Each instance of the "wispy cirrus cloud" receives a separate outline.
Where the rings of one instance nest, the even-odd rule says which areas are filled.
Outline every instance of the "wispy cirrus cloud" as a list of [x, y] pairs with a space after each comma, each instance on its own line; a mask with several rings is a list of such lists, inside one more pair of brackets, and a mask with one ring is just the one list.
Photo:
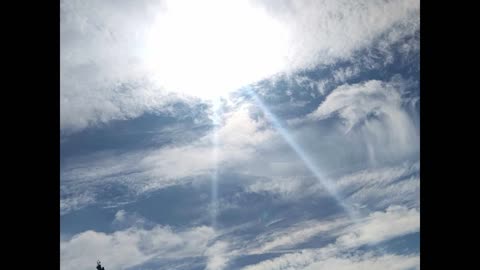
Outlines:
[[354, 2], [346, 1], [282, 1], [272, 6], [270, 1], [262, 1], [272, 15], [286, 21], [288, 26], [292, 29], [291, 65], [297, 68], [307, 68], [341, 59], [348, 59], [353, 53], [369, 45], [382, 34], [390, 33], [389, 42], [416, 31], [419, 26], [418, 14], [419, 10], [419, 1], [358, 1]]
[[[223, 57], [214, 62], [213, 54], [199, 59], [192, 51], [201, 54], [220, 46], [215, 29], [200, 42], [183, 42], [175, 55], [186, 64], [181, 66], [199, 67], [189, 73], [182, 69], [180, 74], [170, 74], [173, 67], [165, 68], [166, 75], [156, 69], [155, 76], [173, 78], [192, 75], [177, 82], [193, 81], [199, 90], [191, 89], [192, 94], [212, 86], [223, 77], [235, 74], [229, 81], [243, 82], [238, 87], [284, 72], [294, 72], [351, 58], [355, 52], [366, 48], [382, 36], [386, 36], [384, 47], [419, 30], [419, 1], [312, 1], [299, 1], [282, 1], [274, 3], [269, 1], [245, 2], [242, 9], [227, 8], [219, 2], [208, 1], [198, 6], [199, 13], [209, 11], [217, 6], [220, 12], [199, 17], [199, 23], [208, 17], [225, 19], [224, 24], [239, 26], [234, 20], [242, 10], [260, 14], [258, 21], [266, 23], [251, 29], [264, 29], [264, 33], [249, 37], [249, 31], [236, 31], [232, 37], [246, 43], [241, 49], [242, 53], [239, 58]], [[105, 1], [99, 2], [67, 0], [61, 2], [61, 129], [72, 132], [114, 120], [131, 119], [149, 111], [164, 111], [169, 109], [169, 104], [178, 101], [179, 95], [168, 94], [182, 85], [170, 84], [168, 88], [152, 85], [151, 71], [143, 61], [153, 56], [144, 56], [149, 38], [158, 17], [179, 16], [173, 23], [188, 41], [198, 41], [197, 33], [206, 29], [196, 29], [194, 25], [179, 19], [188, 18], [187, 5], [176, 5], [178, 1], [148, 0], [135, 3]], [[160, 31], [155, 39], [159, 40], [159, 50], [168, 50], [163, 44], [178, 44], [173, 35]], [[208, 62], [208, 70], [217, 71], [204, 75], [212, 80], [195, 79], [195, 74], [206, 68]], [[158, 63], [166, 62], [173, 52], [165, 51], [159, 55]], [[255, 44], [272, 44], [272, 46], [250, 46], [250, 38], [261, 39]], [[284, 44], [278, 44], [277, 35], [271, 35], [279, 28]], [[263, 68], [263, 63], [279, 62], [275, 67]], [[414, 43], [402, 47], [406, 54], [414, 47]], [[233, 44], [227, 43], [221, 49], [227, 53]], [[252, 61], [260, 64], [251, 66]], [[183, 59], [187, 54], [193, 57]], [[262, 61], [266, 54], [269, 58]], [[220, 60], [227, 58], [232, 61]], [[236, 78], [249, 75], [245, 78]]]
[[331, 234], [336, 230], [351, 223], [351, 221], [345, 218], [335, 218], [337, 219], [325, 221], [310, 220], [299, 223], [287, 228], [260, 235], [260, 236], [255, 239], [261, 245], [248, 251], [251, 254], [260, 254], [273, 251], [277, 249], [286, 249], [293, 248], [297, 245], [303, 243], [320, 234]]
[[[68, 196], [62, 200], [63, 210], [75, 209], [84, 204], [93, 203], [97, 192], [110, 185], [121, 185], [135, 194], [139, 194], [167, 187], [191, 182], [193, 178], [208, 176], [218, 164], [225, 171], [236, 172], [253, 177], [256, 181], [245, 181], [246, 192], [279, 194], [286, 199], [290, 198], [324, 194], [320, 185], [312, 178], [301, 161], [293, 155], [277, 133], [264, 118], [258, 116], [253, 105], [248, 103], [239, 103], [224, 113], [220, 127], [207, 133], [195, 141], [169, 144], [157, 149], [146, 149], [124, 153], [106, 152], [67, 162], [62, 171], [62, 191]], [[331, 160], [340, 154], [354, 156], [360, 154], [358, 160], [383, 154], [388, 158], [415, 151], [415, 144], [409, 143], [417, 134], [409, 115], [401, 108], [402, 99], [394, 83], [375, 81], [356, 85], [345, 85], [334, 91], [327, 98], [310, 117], [333, 117], [337, 114], [355, 124], [347, 135], [332, 129], [326, 134], [328, 139], [334, 138], [337, 143], [318, 143], [318, 138], [313, 138], [317, 143], [301, 137], [312, 133], [311, 129], [297, 129], [291, 133], [300, 140], [314, 145], [319, 153], [328, 154]], [[340, 187], [348, 192], [363, 184], [365, 189], [370, 188], [369, 193], [365, 190], [354, 195], [355, 201], [362, 202], [379, 194], [377, 187], [369, 185], [368, 179], [364, 182], [350, 182], [351, 187]], [[366, 142], [371, 146], [371, 152], [354, 153], [350, 147], [356, 140], [358, 144]], [[418, 186], [418, 181], [413, 179], [409, 185], [404, 185], [402, 189], [407, 195]], [[367, 119], [372, 110], [378, 112], [378, 118]], [[316, 161], [326, 169], [335, 170], [333, 166]], [[381, 188], [386, 188], [387, 182], [382, 177], [376, 183], [384, 183]], [[397, 132], [396, 127], [400, 124], [407, 128], [401, 132]], [[397, 177], [393, 168], [390, 180]], [[348, 178], [340, 181], [337, 185], [348, 182]], [[343, 149], [330, 147], [343, 144]], [[216, 131], [217, 144], [212, 140]], [[401, 148], [403, 142], [407, 143], [408, 147]], [[395, 193], [395, 187], [391, 185], [392, 193]], [[394, 93], [393, 97], [387, 96], [390, 92]], [[214, 159], [214, 149], [218, 156]], [[89, 200], [84, 199], [87, 193]], [[396, 142], [392, 146], [389, 141]]]
[[[338, 191], [345, 196], [348, 201], [358, 207], [368, 207], [372, 209], [381, 209], [391, 204], [404, 204], [412, 207], [418, 205], [420, 181], [419, 176], [419, 164], [417, 160], [416, 162], [407, 162], [394, 166], [380, 166], [375, 168], [371, 168], [351, 171], [348, 173], [337, 173], [330, 176], [331, 181], [335, 184]], [[329, 197], [328, 193], [319, 184], [317, 180], [308, 175], [292, 177], [277, 177], [272, 175], [271, 177], [263, 177], [257, 178], [253, 181], [244, 183], [244, 192], [269, 195], [287, 201], [300, 201], [306, 198], [312, 198]], [[299, 173], [294, 170], [293, 174]]]
[[[242, 106], [224, 115], [224, 124], [216, 131], [217, 137], [217, 145], [213, 140], [213, 131], [195, 141], [191, 142], [167, 145], [158, 149], [146, 149], [121, 153], [111, 152], [96, 153], [66, 162], [61, 173], [61, 184], [62, 190], [66, 197], [60, 201], [63, 213], [94, 202], [96, 195], [107, 186], [122, 186], [132, 193], [137, 195], [174, 185], [179, 185], [190, 182], [193, 178], [208, 175], [220, 164], [224, 170], [247, 161], [256, 152], [255, 147], [273, 137], [275, 133], [263, 123], [261, 119], [256, 120], [251, 117], [247, 106]], [[215, 150], [218, 156], [214, 157]]]
[[[372, 1], [322, 0], [240, 1], [230, 6], [221, 0], [195, 1], [180, 0], [92, 1], [63, 0], [61, 4], [61, 148], [61, 268], [83, 270], [99, 257], [108, 269], [287, 269], [418, 269], [418, 254], [402, 248], [414, 244], [419, 228], [419, 113], [418, 108], [419, 0]], [[346, 216], [341, 204], [349, 205], [359, 213], [355, 221]], [[326, 177], [338, 193], [334, 199], [321, 184]], [[259, 97], [255, 101], [249, 94], [251, 89]], [[204, 100], [214, 95], [218, 100]], [[265, 116], [269, 110], [275, 117]]]
[[420, 269], [420, 257], [418, 254], [400, 255], [393, 254], [381, 255], [377, 255], [370, 253], [365, 254], [335, 258], [328, 258], [328, 259], [313, 263], [302, 270], [336, 269], [341, 270], [368, 269], [371, 270], [381, 270], [385, 269], [400, 270]]
[[[267, 269], [271, 270], [288, 268], [295, 269], [319, 269], [315, 267], [325, 267], [335, 262], [342, 264], [342, 267], [368, 265], [375, 267], [379, 267], [388, 262], [379, 263], [377, 262], [389, 258], [397, 258], [400, 264], [397, 265], [398, 269], [411, 269], [411, 267], [419, 267], [418, 254], [405, 256], [411, 260], [406, 260], [401, 256], [390, 254], [378, 255], [371, 257], [372, 261], [366, 261], [356, 264], [354, 259], [349, 265], [344, 256], [345, 252], [352, 251], [363, 245], [372, 245], [407, 234], [418, 232], [420, 224], [418, 210], [399, 206], [391, 206], [384, 211], [373, 212], [365, 218], [354, 224], [333, 233], [337, 236], [336, 241], [321, 248], [309, 249], [302, 249], [299, 251], [286, 254], [273, 259], [263, 261], [259, 263], [242, 268], [248, 270], [260, 270]], [[299, 242], [295, 239], [291, 239], [292, 243]]]

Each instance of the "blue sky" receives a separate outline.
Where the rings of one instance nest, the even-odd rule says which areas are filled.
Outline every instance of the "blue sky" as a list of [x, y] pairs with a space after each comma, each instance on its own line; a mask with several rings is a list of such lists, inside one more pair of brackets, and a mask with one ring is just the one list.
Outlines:
[[419, 144], [419, 1], [239, 1], [231, 5], [215, 0], [201, 2], [148, 0], [136, 1], [82, 1], [66, 0], [61, 2], [61, 110], [60, 173], [61, 269], [92, 269], [99, 258], [107, 269], [246, 269], [419, 269], [419, 187], [420, 183]]

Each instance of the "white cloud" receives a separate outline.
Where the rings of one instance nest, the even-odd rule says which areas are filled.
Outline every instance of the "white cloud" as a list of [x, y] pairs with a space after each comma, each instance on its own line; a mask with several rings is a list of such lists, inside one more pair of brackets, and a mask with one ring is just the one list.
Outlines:
[[250, 106], [244, 105], [231, 112], [227, 113], [223, 116], [226, 120], [225, 124], [218, 129], [217, 133], [219, 144], [226, 147], [243, 147], [254, 146], [266, 141], [272, 137], [275, 133], [270, 129], [266, 128], [266, 122], [262, 119], [254, 120], [250, 115]]
[[349, 200], [358, 204], [369, 204], [376, 208], [382, 208], [392, 203], [406, 205], [413, 207], [419, 207], [420, 189], [420, 180], [418, 176], [414, 176], [389, 184], [378, 184], [363, 187], [348, 198]]
[[371, 168], [364, 170], [358, 171], [348, 174], [342, 176], [336, 180], [338, 187], [343, 189], [348, 187], [354, 189], [362, 187], [376, 184], [380, 184], [387, 185], [393, 182], [411, 174], [419, 172], [419, 162], [411, 163], [407, 162], [396, 166], [383, 167], [379, 168]]
[[298, 1], [290, 0], [280, 1], [273, 5], [271, 1], [264, 0], [265, 6], [273, 16], [285, 22], [286, 26], [290, 31], [291, 35], [289, 59], [289, 65], [294, 68], [310, 68], [318, 64], [324, 64], [340, 59], [349, 59], [353, 53], [368, 46], [382, 34], [390, 33], [388, 42], [392, 42], [406, 35], [415, 32], [419, 26], [419, 1], [350, 1], [316, 1], [312, 0]]
[[61, 269], [78, 270], [84, 270], [92, 269], [92, 263], [95, 263], [96, 259], [101, 259], [108, 268], [112, 270], [126, 269], [132, 266], [141, 264], [158, 256], [165, 258], [178, 258], [198, 256], [202, 256], [207, 248], [208, 241], [214, 237], [215, 233], [213, 229], [209, 227], [197, 227], [182, 231], [175, 231], [168, 227], [157, 226], [149, 230], [135, 228], [131, 228], [121, 231], [117, 231], [111, 234], [92, 231], [88, 231], [78, 234], [67, 240], [62, 240], [60, 244], [61, 256]]
[[[419, 162], [405, 162], [396, 166], [387, 166], [354, 171], [347, 174], [336, 174], [330, 178], [335, 187], [340, 194], [348, 195], [347, 199], [349, 204], [362, 207], [367, 205], [374, 209], [382, 209], [392, 204], [403, 204], [413, 207], [418, 206], [419, 200], [419, 187], [420, 183], [419, 174]], [[265, 177], [259, 177], [252, 181], [248, 181], [244, 183], [244, 192], [265, 193], [272, 195], [277, 196], [283, 200], [296, 200], [303, 199], [307, 197], [316, 197], [331, 196], [323, 189], [318, 180], [310, 176], [300, 176], [302, 172], [296, 169], [289, 163], [285, 164], [284, 170], [281, 170], [283, 163], [280, 163], [277, 169], [275, 166], [264, 166], [264, 171]]]
[[95, 198], [90, 193], [86, 192], [80, 192], [76, 194], [74, 195], [76, 196], [71, 196], [64, 198], [61, 199], [60, 202], [61, 215], [62, 215], [71, 211], [78, 209], [95, 202]]
[[352, 203], [361, 204], [371, 203], [378, 208], [382, 208], [392, 204], [407, 204], [411, 206], [418, 206], [419, 200], [419, 188], [420, 184], [419, 173], [419, 162], [413, 163], [406, 163], [395, 166], [384, 167], [359, 171], [342, 176], [335, 181], [338, 188], [343, 194], [354, 192], [349, 198]]
[[315, 111], [308, 115], [309, 119], [321, 120], [336, 116], [340, 117], [343, 123], [345, 133], [355, 140], [357, 144], [365, 145], [370, 160], [374, 165], [380, 157], [400, 157], [418, 152], [419, 144], [419, 134], [414, 121], [403, 107], [403, 100], [402, 96], [405, 89], [410, 83], [395, 75], [389, 82], [385, 82], [376, 80], [371, 80], [356, 84], [345, 84], [338, 87], [331, 92]]
[[349, 270], [358, 269], [379, 270], [388, 269], [403, 270], [420, 269], [420, 258], [418, 254], [401, 255], [393, 254], [385, 254], [383, 255], [370, 253], [366, 253], [358, 255], [342, 256], [333, 256], [324, 250], [305, 250], [300, 252], [284, 255], [275, 259], [264, 261], [260, 263], [242, 268], [245, 270], [280, 270], [287, 269], [318, 270], [327, 269]]
[[[132, 2], [126, 1], [85, 1], [69, 0], [61, 2], [61, 75], [61, 112], [60, 121], [62, 130], [74, 131], [113, 120], [137, 117], [146, 111], [169, 111], [168, 105], [179, 97], [168, 95], [166, 91], [184, 87], [186, 82], [190, 93], [206, 92], [210, 89], [244, 85], [283, 72], [290, 72], [351, 57], [353, 53], [370, 45], [383, 34], [387, 34], [385, 44], [389, 44], [418, 30], [419, 24], [419, 1], [340, 1], [336, 0], [316, 1], [307, 0], [274, 2], [269, 1], [253, 2], [249, 1], [238, 3], [238, 8], [225, 5], [220, 1], [201, 2], [192, 14], [188, 5], [180, 5], [178, 1], [145, 0]], [[163, 68], [155, 68], [153, 72], [144, 60], [155, 58], [147, 54], [151, 32], [160, 31], [153, 39], [158, 58], [155, 65], [167, 63]], [[165, 14], [179, 16], [171, 20], [176, 29], [153, 29], [157, 20]], [[165, 89], [153, 83], [152, 73], [157, 77], [172, 80]], [[196, 23], [183, 19], [198, 16]], [[247, 21], [243, 19], [246, 15], [251, 15]], [[219, 25], [215, 20], [223, 20]]]
[[[298, 198], [304, 195], [325, 195], [316, 180], [308, 177], [309, 173], [299, 159], [291, 152], [279, 151], [279, 147], [288, 147], [275, 131], [270, 128], [262, 118], [254, 119], [250, 114], [252, 110], [251, 105], [240, 103], [223, 115], [222, 122], [217, 131], [218, 144], [215, 151], [214, 130], [198, 140], [185, 144], [173, 144], [157, 149], [144, 150], [122, 154], [108, 153], [83, 158], [66, 165], [62, 171], [62, 185], [68, 196], [61, 202], [62, 214], [94, 201], [96, 194], [108, 185], [121, 185], [138, 194], [192, 181], [192, 177], [202, 177], [213, 172], [217, 164], [224, 170], [229, 170], [252, 176], [256, 181], [245, 181], [247, 192], [267, 192], [280, 195], [284, 199]], [[410, 118], [401, 107], [401, 92], [406, 83], [396, 78], [389, 82], [369, 81], [359, 84], [341, 86], [332, 92], [311, 117], [328, 117], [336, 113], [354, 124], [362, 121], [372, 110], [379, 112], [379, 118], [367, 120], [365, 126], [357, 125], [359, 129], [346, 134], [347, 142], [332, 131], [334, 136], [329, 136], [325, 142], [312, 142], [314, 147], [320, 147], [317, 152], [330, 159], [334, 158], [340, 153], [354, 151], [347, 144], [357, 145], [362, 144], [370, 145], [371, 152], [362, 154], [379, 158], [383, 153], [386, 159], [397, 156], [401, 157], [404, 152], [414, 152], [418, 141], [417, 133]], [[340, 189], [350, 190], [363, 187], [351, 197], [353, 202], [363, 203], [372, 198], [378, 198], [378, 206], [383, 207], [392, 203], [404, 203], [406, 198], [410, 203], [415, 200], [418, 189], [418, 179], [411, 179], [407, 182], [402, 181], [387, 187], [403, 169], [392, 168], [382, 172], [372, 172], [380, 175], [339, 178], [336, 182]], [[294, 133], [301, 133], [315, 134], [319, 131], [305, 130], [293, 130], [293, 135], [300, 140]], [[89, 199], [82, 198], [83, 194], [89, 194]], [[332, 153], [328, 148], [335, 145]]]
[[267, 193], [279, 195], [285, 199], [297, 198], [309, 195], [313, 192], [318, 192], [319, 187], [315, 185], [312, 181], [309, 181], [300, 177], [273, 177], [269, 178], [258, 178], [252, 183], [247, 184], [246, 188], [245, 188], [247, 192], [258, 193]]
[[[321, 248], [311, 249], [305, 249], [295, 252], [286, 254], [276, 258], [263, 261], [259, 263], [245, 267], [244, 270], [307, 269], [344, 269], [341, 267], [350, 267], [357, 266], [360, 268], [344, 268], [347, 269], [390, 269], [396, 265], [394, 269], [409, 269], [418, 265], [418, 256], [401, 256], [388, 254], [380, 256], [372, 256], [367, 253], [359, 257], [342, 257], [345, 252], [353, 250], [363, 245], [373, 245], [377, 243], [419, 231], [419, 212], [415, 209], [410, 209], [400, 206], [391, 206], [384, 211], [373, 212], [368, 216], [341, 230], [333, 230], [322, 232], [325, 234], [338, 235], [337, 240], [333, 243]], [[295, 238], [290, 238], [291, 243], [298, 243]], [[332, 226], [331, 229], [337, 229], [339, 226]], [[386, 264], [392, 266], [383, 268]], [[340, 268], [333, 267], [335, 265]]]
[[[91, 267], [92, 259], [101, 258], [112, 270], [119, 269], [125, 269], [129, 267], [142, 264], [157, 258], [178, 260], [189, 257], [206, 257], [206, 269], [211, 270], [227, 269], [230, 260], [240, 256], [273, 252], [279, 248], [294, 248], [299, 244], [321, 234], [327, 237], [336, 237], [336, 241], [324, 247], [313, 249], [307, 249], [287, 254], [246, 267], [245, 269], [284, 269], [288, 267], [295, 269], [327, 265], [335, 263], [341, 264], [347, 259], [360, 266], [372, 263], [372, 267], [379, 267], [388, 262], [383, 259], [369, 256], [367, 263], [365, 255], [360, 258], [342, 258], [343, 253], [366, 244], [370, 245], [419, 231], [419, 212], [415, 209], [411, 209], [401, 206], [391, 206], [384, 211], [374, 212], [356, 222], [341, 217], [327, 221], [310, 220], [287, 227], [280, 227], [272, 232], [261, 234], [252, 240], [246, 240], [240, 236], [237, 240], [235, 230], [215, 231], [211, 228], [203, 226], [181, 230], [174, 229], [158, 225], [149, 230], [136, 226], [109, 234], [92, 231], [87, 231], [61, 240], [61, 268], [77, 270], [87, 269]], [[123, 211], [118, 211], [114, 220], [124, 221], [129, 214]], [[398, 265], [411, 264], [406, 255]], [[220, 236], [223, 240], [215, 240]]]
[[[249, 161], [254, 154], [258, 145], [267, 141], [276, 134], [270, 129], [266, 128], [261, 120], [256, 120], [251, 118], [247, 107], [241, 107], [225, 114], [224, 122], [216, 131], [214, 130], [198, 140], [184, 144], [172, 144], [161, 148], [127, 152], [119, 154], [115, 152], [98, 153], [67, 162], [61, 173], [62, 188], [67, 197], [61, 201], [62, 214], [81, 207], [83, 203], [92, 203], [95, 199], [96, 194], [107, 186], [121, 185], [138, 194], [163, 188], [174, 185], [178, 185], [190, 182], [194, 177], [210, 175], [217, 166], [221, 166], [225, 170]], [[214, 132], [217, 132], [218, 144], [214, 144]], [[88, 200], [86, 199], [84, 194], [88, 194]]]
[[228, 258], [226, 258], [226, 252], [228, 248], [228, 243], [224, 241], [217, 241], [211, 246], [206, 250], [205, 254], [208, 258], [207, 260], [207, 264], [205, 270], [220, 270], [225, 269], [225, 268], [228, 264]]
[[173, 99], [147, 83], [143, 75], [138, 56], [139, 42], [143, 31], [153, 17], [152, 11], [159, 10], [157, 1], [138, 1], [134, 4], [128, 1], [88, 1], [66, 0], [61, 2], [60, 28], [61, 38], [60, 63], [61, 70], [60, 77], [60, 126], [63, 131], [72, 132], [94, 125], [104, 123], [112, 120], [133, 118], [138, 116], [147, 110], [155, 110], [164, 107]]
[[357, 66], [353, 65], [355, 66], [351, 66], [344, 68], [340, 68], [334, 71], [333, 76], [336, 82], [344, 82], [349, 79], [359, 74], [360, 72], [361, 71], [359, 66]]
[[257, 237], [256, 242], [260, 243], [260, 246], [249, 251], [250, 254], [259, 254], [271, 251], [280, 248], [292, 248], [296, 245], [307, 241], [313, 237], [322, 233], [326, 234], [330, 233], [340, 227], [350, 223], [347, 219], [339, 218], [332, 221], [314, 221], [312, 220], [300, 223], [281, 231], [275, 231], [271, 233]]
[[115, 221], [120, 222], [124, 222], [126, 218], [126, 212], [123, 210], [119, 210], [115, 215], [114, 223]]
[[[200, 40], [194, 30], [202, 28], [202, 22], [196, 25], [180, 20], [184, 40], [201, 42], [184, 42], [175, 53], [165, 50], [156, 56], [169, 57], [171, 63], [181, 63], [157, 76], [173, 75], [166, 89], [155, 84], [148, 66], [144, 66], [147, 33], [159, 14], [166, 11], [164, 1], [62, 1], [61, 26], [61, 111], [60, 122], [62, 131], [76, 131], [113, 120], [134, 118], [152, 110], [172, 114], [178, 113], [170, 104], [179, 100], [191, 104], [199, 100], [168, 93], [172, 88], [189, 86], [190, 93], [213, 86], [222, 88], [245, 83], [280, 72], [292, 72], [347, 60], [355, 62], [355, 53], [372, 45], [382, 54], [384, 63], [379, 63], [370, 55], [360, 57], [365, 65], [379, 65], [392, 62], [391, 45], [419, 30], [419, 0], [369, 1], [302, 0], [264, 1], [261, 5], [271, 17], [267, 21], [280, 31], [269, 35], [264, 27], [251, 39], [248, 31], [232, 31], [224, 33], [245, 48], [230, 58], [232, 41], [225, 38], [218, 43], [214, 32]], [[419, 181], [417, 176], [406, 177], [419, 169], [402, 165], [359, 172], [339, 178], [335, 183], [342, 191], [354, 191], [348, 199], [359, 204], [374, 200], [376, 209], [397, 203], [415, 207], [393, 206], [351, 224], [343, 220], [302, 222], [287, 228], [259, 235], [254, 243], [226, 234], [224, 240], [208, 245], [219, 234], [207, 226], [178, 231], [161, 225], [148, 230], [139, 228], [139, 218], [122, 210], [116, 213], [114, 223], [128, 228], [111, 234], [89, 231], [61, 239], [61, 268], [75, 270], [90, 269], [97, 258], [105, 262], [108, 269], [124, 269], [160, 257], [165, 258], [206, 257], [208, 270], [226, 269], [234, 256], [272, 252], [285, 248], [293, 248], [321, 234], [338, 238], [334, 244], [319, 249], [303, 250], [250, 266], [245, 269], [406, 269], [418, 266], [418, 256], [382, 255], [340, 256], [341, 252], [366, 244], [373, 244], [418, 231], [419, 227], [418, 201]], [[262, 119], [252, 119], [249, 106], [241, 106], [223, 115], [224, 119], [216, 134], [218, 145], [214, 145], [215, 133], [210, 133], [198, 140], [180, 144], [174, 143], [157, 149], [87, 156], [67, 164], [62, 168], [62, 186], [61, 215], [101, 199], [96, 196], [109, 187], [125, 187], [136, 195], [166, 187], [190, 182], [195, 177], [209, 175], [218, 166], [229, 172], [239, 172], [258, 180], [244, 182], [246, 192], [268, 192], [289, 199], [310, 195], [326, 195], [316, 180], [306, 177], [309, 173], [301, 161]], [[403, 90], [408, 82], [395, 78], [387, 82], [373, 80], [351, 85], [345, 84], [334, 89], [320, 106], [308, 117], [316, 121], [336, 116], [344, 120], [343, 133], [333, 128], [328, 138], [312, 132], [316, 142], [308, 151], [324, 157], [313, 157], [315, 165], [323, 165], [321, 158], [334, 160], [342, 154], [353, 156], [363, 146], [373, 165], [394, 156], [403, 159], [408, 153], [418, 154], [418, 130], [404, 107]], [[327, 84], [343, 82], [361, 73], [360, 65], [355, 65], [334, 71], [332, 78], [317, 82], [303, 77], [294, 77], [297, 83], [326, 95]], [[407, 55], [418, 51], [418, 40], [412, 39], [400, 47], [400, 52]], [[168, 36], [167, 45], [177, 45], [176, 30], [173, 35], [160, 37], [160, 45]], [[285, 34], [286, 43], [270, 46], [278, 33]], [[200, 18], [206, 17], [205, 6], [197, 3], [201, 9], [194, 10]], [[305, 130], [292, 130], [291, 135], [300, 141]], [[232, 24], [228, 12], [217, 14], [226, 19], [225, 27]], [[211, 58], [215, 48], [223, 49], [217, 58]], [[253, 7], [259, 7], [258, 3], [242, 2]], [[179, 10], [184, 15], [191, 11]], [[291, 106], [304, 104], [290, 102]], [[351, 163], [342, 160], [342, 165]], [[233, 207], [225, 203], [224, 208]]]
[[397, 206], [389, 206], [385, 212], [373, 212], [365, 219], [351, 227], [345, 229], [346, 232], [337, 239], [336, 243], [344, 247], [356, 247], [367, 244], [374, 244], [400, 236], [416, 232], [419, 230], [420, 220], [419, 211], [416, 209], [409, 209], [403, 206]]
[[121, 228], [140, 227], [148, 223], [148, 221], [137, 213], [133, 213], [125, 211], [126, 210], [120, 209], [122, 210], [117, 211], [114, 217], [112, 224], [113, 225], [117, 228]]
[[329, 83], [331, 83], [332, 82], [328, 79], [324, 80], [322, 80], [317, 82], [317, 88], [318, 92], [322, 95], [325, 95], [327, 90], [326, 88]]
[[401, 100], [401, 93], [398, 88], [394, 85], [380, 81], [374, 80], [368, 81], [353, 85], [347, 84], [342, 85], [333, 90], [314, 112], [310, 114], [310, 118], [321, 119], [330, 117], [336, 113], [344, 120], [347, 132], [355, 125], [366, 118], [370, 114], [387, 114], [393, 109], [400, 110]]
[[390, 254], [378, 256], [370, 254], [364, 254], [364, 255], [339, 258], [330, 258], [319, 262], [315, 262], [302, 270], [321, 270], [325, 269], [348, 270], [356, 270], [360, 269], [369, 270], [382, 270], [386, 269], [397, 270], [405, 270], [420, 269], [420, 259], [418, 254], [412, 255], [396, 255]]

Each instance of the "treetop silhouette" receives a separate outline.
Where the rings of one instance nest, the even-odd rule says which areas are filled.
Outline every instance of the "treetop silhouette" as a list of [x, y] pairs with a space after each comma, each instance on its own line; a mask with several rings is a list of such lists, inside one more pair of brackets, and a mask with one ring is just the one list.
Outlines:
[[101, 266], [101, 263], [98, 259], [96, 269], [99, 270], [105, 270], [105, 268]]

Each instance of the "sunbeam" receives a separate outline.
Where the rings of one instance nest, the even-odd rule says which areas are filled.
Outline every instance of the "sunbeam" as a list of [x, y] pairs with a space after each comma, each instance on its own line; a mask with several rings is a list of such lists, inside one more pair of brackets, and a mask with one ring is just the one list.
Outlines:
[[211, 114], [213, 124], [212, 143], [213, 147], [212, 156], [213, 154], [214, 168], [211, 177], [211, 224], [214, 229], [217, 225], [218, 205], [218, 181], [219, 159], [218, 157], [219, 153], [219, 144], [218, 131], [220, 124], [221, 106], [221, 102], [220, 98], [216, 98], [212, 100], [212, 116]]
[[253, 99], [256, 104], [262, 111], [268, 120], [272, 123], [274, 127], [293, 150], [319, 182], [326, 190], [339, 204], [346, 212], [349, 217], [355, 222], [360, 218], [360, 214], [355, 211], [349, 203], [348, 205], [346, 198], [343, 198], [336, 189], [335, 185], [326, 177], [319, 171], [318, 166], [313, 163], [311, 159], [308, 155], [303, 149], [292, 137], [287, 129], [283, 126], [279, 120], [267, 107], [261, 100], [258, 96], [251, 88], [247, 88], [247, 92]]

